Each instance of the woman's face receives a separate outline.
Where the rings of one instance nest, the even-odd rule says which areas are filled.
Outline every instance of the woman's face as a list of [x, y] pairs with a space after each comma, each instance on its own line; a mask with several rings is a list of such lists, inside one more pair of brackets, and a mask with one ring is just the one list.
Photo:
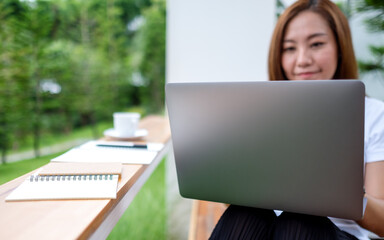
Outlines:
[[332, 79], [336, 71], [338, 60], [338, 52], [335, 37], [332, 31], [323, 17], [316, 13], [309, 11], [303, 11], [291, 20], [286, 29], [285, 35], [283, 39], [282, 66], [285, 74], [288, 80], [315, 80]]

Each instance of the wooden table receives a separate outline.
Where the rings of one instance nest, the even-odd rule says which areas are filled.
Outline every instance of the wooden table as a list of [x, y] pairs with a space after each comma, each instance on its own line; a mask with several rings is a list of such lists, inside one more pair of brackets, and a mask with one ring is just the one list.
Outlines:
[[0, 239], [105, 239], [108, 235], [140, 189], [165, 155], [169, 151], [171, 143], [169, 123], [166, 118], [158, 116], [150, 116], [143, 119], [138, 127], [147, 129], [149, 133], [145, 140], [149, 142], [157, 142], [164, 143], [164, 147], [157, 155], [151, 164], [147, 165], [123, 165], [122, 176], [118, 186], [117, 198], [109, 200], [68, 200], [36, 201], [14, 202], [5, 202], [5, 198], [30, 175], [36, 170], [0, 186]]

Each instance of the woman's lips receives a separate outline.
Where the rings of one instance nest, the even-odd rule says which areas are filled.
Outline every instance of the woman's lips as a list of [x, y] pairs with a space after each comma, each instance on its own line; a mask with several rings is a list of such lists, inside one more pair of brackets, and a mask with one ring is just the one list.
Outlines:
[[309, 78], [318, 73], [320, 71], [315, 71], [311, 72], [302, 72], [295, 75], [299, 76], [301, 78]]

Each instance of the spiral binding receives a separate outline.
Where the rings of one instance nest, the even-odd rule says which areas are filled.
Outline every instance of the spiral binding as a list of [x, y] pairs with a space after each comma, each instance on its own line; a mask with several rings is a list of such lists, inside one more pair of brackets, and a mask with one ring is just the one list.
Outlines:
[[109, 175], [103, 174], [105, 175], [48, 175], [50, 176], [46, 175], [43, 176], [39, 175], [33, 176], [35, 175], [30, 176], [30, 182], [49, 181], [85, 181], [104, 180], [111, 180], [113, 179], [113, 175]]

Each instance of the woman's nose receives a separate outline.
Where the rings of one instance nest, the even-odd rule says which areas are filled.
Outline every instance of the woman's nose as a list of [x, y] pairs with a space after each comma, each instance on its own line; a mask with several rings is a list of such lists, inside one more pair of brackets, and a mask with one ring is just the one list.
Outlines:
[[297, 65], [300, 67], [305, 67], [312, 64], [313, 62], [312, 57], [310, 53], [307, 49], [300, 49], [298, 53], [297, 60]]

